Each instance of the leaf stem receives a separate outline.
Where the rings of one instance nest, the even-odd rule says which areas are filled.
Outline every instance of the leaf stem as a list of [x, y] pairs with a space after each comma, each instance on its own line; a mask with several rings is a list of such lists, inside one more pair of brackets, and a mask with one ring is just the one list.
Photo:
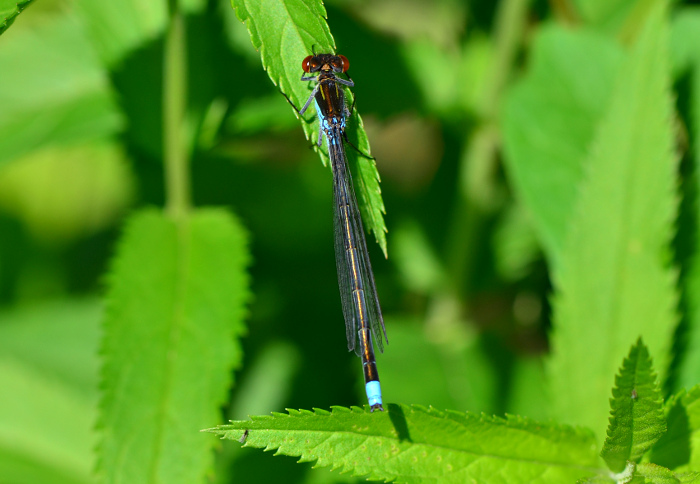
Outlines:
[[170, 0], [169, 4], [170, 10], [170, 20], [165, 40], [163, 74], [163, 101], [164, 159], [166, 183], [166, 212], [176, 220], [185, 216], [190, 211], [190, 181], [186, 129], [187, 81], [186, 34], [184, 20], [176, 0]]

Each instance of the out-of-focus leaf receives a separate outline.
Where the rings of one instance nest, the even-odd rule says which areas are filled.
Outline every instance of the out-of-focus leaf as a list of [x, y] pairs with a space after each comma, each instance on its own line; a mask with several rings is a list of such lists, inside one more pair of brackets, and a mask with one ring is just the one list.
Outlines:
[[651, 3], [635, 0], [574, 0], [573, 2], [577, 9], [577, 12], [584, 22], [596, 28], [609, 34], [615, 34], [623, 27], [635, 10], [639, 10], [640, 4]]
[[651, 451], [650, 461], [663, 466], [680, 471], [700, 471], [700, 385], [697, 385], [687, 392], [683, 391], [670, 399], [665, 406], [665, 411], [668, 431], [656, 443]]
[[589, 152], [597, 124], [602, 116], [610, 98], [615, 75], [619, 68], [623, 55], [619, 47], [609, 39], [585, 30], [570, 31], [551, 24], [541, 29], [535, 40], [530, 68], [526, 77], [512, 88], [506, 99], [503, 116], [505, 161], [510, 179], [531, 217], [535, 229], [551, 264], [557, 265], [579, 191], [583, 162]]
[[23, 29], [4, 39], [0, 54], [0, 134], [0, 165], [40, 148], [57, 145], [62, 146], [88, 142], [114, 135], [122, 127], [122, 118], [110, 89], [108, 79], [84, 32], [83, 26], [73, 15], [56, 15], [30, 28]]
[[14, 21], [16, 18], [33, 0], [0, 0], [0, 22], [0, 34], [4, 33]]
[[637, 465], [635, 471], [635, 476], [643, 477], [645, 483], [656, 484], [673, 484], [700, 483], [700, 473], [696, 472], [688, 473], [676, 473], [667, 468], [651, 463], [642, 463]]
[[332, 412], [321, 410], [289, 410], [289, 414], [254, 417], [250, 420], [233, 422], [208, 430], [230, 440], [244, 441], [246, 446], [277, 450], [277, 454], [300, 456], [300, 462], [311, 461], [322, 467], [327, 466], [357, 475], [366, 475], [371, 479], [410, 483], [427, 482], [457, 483], [472, 482], [526, 482], [553, 483], [570, 482], [589, 476], [595, 471], [598, 462], [593, 437], [587, 432], [517, 417], [499, 418], [476, 414], [451, 411], [443, 412], [418, 406], [389, 404], [384, 412], [371, 412], [358, 408], [333, 407]]
[[[700, 176], [698, 170], [700, 163], [700, 52], [694, 47], [696, 42], [700, 41], [700, 8], [686, 8], [681, 11], [674, 21], [671, 38], [677, 74], [689, 74], [690, 125], [689, 126], [692, 154], [695, 165], [694, 173], [696, 188], [700, 185]], [[686, 276], [686, 283], [685, 298], [687, 302], [687, 343], [680, 368], [679, 375], [679, 387], [689, 388], [700, 382], [700, 245], [696, 236], [695, 241], [695, 253], [691, 260], [689, 269]], [[696, 199], [695, 215], [700, 217], [700, 208]], [[700, 221], [696, 219], [696, 226], [700, 226]]]
[[686, 6], [675, 13], [671, 26], [670, 45], [670, 51], [673, 70], [676, 76], [682, 73], [700, 62], [700, 54], [696, 48], [700, 43], [700, 7], [696, 6]]
[[0, 312], [0, 436], [0, 481], [8, 483], [32, 483], [85, 484], [92, 482], [94, 436], [92, 431], [96, 417], [98, 328], [101, 306], [97, 299], [37, 303]]
[[675, 179], [677, 161], [673, 149], [672, 103], [670, 97], [670, 68], [666, 51], [667, 39], [665, 5], [663, 1], [653, 11], [629, 58], [620, 72], [609, 109], [599, 127], [593, 149], [586, 165], [586, 176], [581, 185], [577, 208], [572, 215], [571, 228], [555, 277], [554, 326], [549, 372], [555, 413], [561, 421], [589, 426], [602, 438], [608, 412], [607, 401], [614, 374], [630, 346], [640, 335], [648, 342], [650, 353], [660, 368], [666, 368], [673, 333], [677, 322], [675, 285], [676, 273], [670, 266], [670, 243], [676, 208]]
[[[309, 83], [298, 81], [302, 74], [301, 63], [304, 58], [313, 52], [321, 53], [334, 52], [335, 44], [325, 20], [326, 12], [320, 0], [292, 0], [282, 3], [260, 2], [256, 0], [232, 0], [232, 4], [239, 19], [246, 24], [254, 47], [260, 51], [263, 66], [272, 80], [299, 108], [303, 106], [312, 88]], [[353, 149], [347, 149], [347, 155], [354, 172], [354, 183], [365, 227], [373, 232], [378, 243], [386, 255], [386, 228], [383, 217], [385, 210], [379, 185], [379, 178], [374, 160], [355, 153]], [[369, 143], [359, 114], [354, 112], [348, 122], [347, 130], [360, 152], [370, 154]], [[302, 126], [308, 139], [316, 144], [318, 137], [318, 124], [303, 122]], [[325, 163], [328, 156], [320, 150]]]
[[524, 276], [527, 272], [529, 267], [540, 254], [540, 247], [533, 226], [531, 217], [521, 204], [517, 202], [506, 209], [494, 233], [493, 240], [496, 267], [500, 275], [506, 280], [516, 280]]
[[[154, 39], [163, 33], [167, 20], [168, 10], [168, 0], [151, 0], [147, 2], [141, 2], [137, 0], [121, 0], [116, 2], [107, 0], [82, 0], [75, 3], [76, 10], [82, 15], [88, 32], [101, 59], [105, 66], [112, 66], [120, 61], [132, 50]], [[184, 12], [189, 14], [201, 11], [206, 4], [205, 0], [180, 0], [180, 4]]]
[[132, 177], [122, 151], [114, 144], [98, 144], [67, 146], [54, 146], [33, 152], [8, 165], [0, 167], [0, 208], [22, 220], [36, 237], [45, 240], [63, 240], [94, 232], [110, 224], [126, 207], [132, 199], [134, 190]]
[[409, 290], [425, 294], [429, 294], [442, 288], [446, 281], [446, 274], [434, 249], [431, 245], [425, 233], [416, 221], [406, 221], [397, 227], [393, 234], [392, 241], [392, 247], [393, 259], [397, 267], [403, 283]]
[[648, 351], [641, 339], [632, 347], [616, 379], [611, 402], [611, 415], [605, 443], [601, 454], [613, 472], [622, 472], [629, 461], [638, 462], [641, 458], [661, 436], [666, 430], [666, 422], [663, 413], [663, 400]]
[[244, 304], [248, 297], [248, 282], [245, 270], [249, 259], [244, 230], [234, 218], [221, 210], [201, 210], [176, 223], [153, 210], [137, 214], [128, 225], [111, 274], [102, 353], [104, 360], [101, 376], [103, 389], [99, 426], [102, 432], [99, 450], [99, 472], [107, 482], [149, 483], [153, 482], [184, 483], [201, 482], [211, 463], [211, 443], [202, 439], [197, 430], [220, 418], [219, 412], [229, 389], [232, 369], [240, 363], [241, 351], [238, 339], [245, 328], [243, 324]]

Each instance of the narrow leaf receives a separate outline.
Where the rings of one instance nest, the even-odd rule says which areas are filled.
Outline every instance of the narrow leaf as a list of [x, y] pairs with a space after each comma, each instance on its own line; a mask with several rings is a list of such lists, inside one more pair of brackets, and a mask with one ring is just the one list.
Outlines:
[[100, 423], [102, 438], [99, 450], [100, 472], [105, 482], [150, 483], [154, 482], [183, 483], [202, 482], [207, 469], [211, 464], [211, 442], [206, 442], [198, 434], [199, 428], [217, 417], [230, 385], [231, 369], [241, 361], [241, 350], [237, 339], [243, 331], [243, 307], [248, 291], [245, 269], [248, 259], [244, 232], [236, 220], [221, 210], [202, 210], [177, 224], [153, 209], [135, 215], [128, 224], [116, 258], [111, 276], [103, 344], [102, 393]]
[[[263, 66], [273, 82], [300, 108], [309, 96], [312, 86], [299, 80], [303, 72], [301, 68], [302, 60], [313, 52], [335, 52], [335, 44], [325, 20], [326, 12], [320, 0], [292, 0], [284, 2], [260, 2], [256, 0], [232, 0], [232, 4], [238, 18], [246, 24], [254, 47], [260, 51]], [[374, 160], [358, 155], [351, 148], [347, 154], [353, 168], [355, 187], [366, 228], [374, 233], [378, 243], [386, 255], [386, 228], [383, 217], [385, 210], [379, 185], [379, 177]], [[354, 112], [348, 122], [348, 133], [360, 152], [370, 154], [369, 144], [360, 115]], [[318, 139], [318, 123], [301, 122], [308, 141], [316, 143]], [[320, 151], [323, 162], [327, 162], [327, 154]]]
[[583, 171], [582, 167], [595, 133], [595, 129], [609, 102], [616, 74], [623, 59], [623, 53], [619, 46], [605, 36], [584, 30], [570, 30], [551, 24], [540, 29], [534, 43], [528, 75], [511, 89], [506, 99], [503, 119], [505, 160], [510, 179], [517, 193], [531, 215], [538, 236], [552, 266], [556, 267], [573, 212]]
[[0, 35], [6, 31], [16, 18], [33, 0], [0, 0]]
[[675, 184], [676, 158], [673, 152], [673, 135], [664, 1], [652, 12], [629, 58], [620, 72], [609, 109], [597, 132], [594, 148], [586, 164], [586, 172], [559, 267], [555, 273], [554, 324], [549, 372], [555, 413], [561, 421], [588, 426], [603, 437], [608, 409], [606, 403], [613, 376], [632, 343], [641, 335], [649, 345], [650, 354], [661, 368], [666, 368], [676, 317], [675, 271], [670, 266], [669, 246], [676, 209]]
[[700, 471], [700, 384], [688, 392], [684, 391], [669, 400], [665, 407], [665, 417], [667, 421], [668, 430], [653, 447], [650, 456], [650, 461], [663, 466], [680, 471]]
[[628, 461], [638, 462], [642, 456], [661, 436], [666, 430], [666, 424], [663, 412], [663, 400], [648, 351], [641, 338], [631, 350], [616, 378], [611, 405], [611, 416], [605, 443], [601, 454], [613, 472], [621, 472], [625, 468]]
[[277, 450], [277, 454], [300, 456], [300, 462], [311, 462], [375, 479], [405, 483], [431, 482], [454, 483], [474, 482], [549, 483], [572, 482], [598, 471], [594, 440], [590, 433], [552, 424], [545, 424], [518, 417], [509, 416], [505, 419], [452, 411], [441, 412], [432, 408], [390, 404], [385, 412], [370, 413], [360, 408], [333, 407], [332, 412], [318, 409], [314, 411], [303, 410], [257, 417], [207, 430], [228, 439], [245, 442], [246, 446]]

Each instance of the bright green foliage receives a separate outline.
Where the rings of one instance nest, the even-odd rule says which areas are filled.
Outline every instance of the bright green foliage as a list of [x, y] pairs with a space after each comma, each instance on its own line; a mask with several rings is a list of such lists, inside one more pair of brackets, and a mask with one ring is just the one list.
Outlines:
[[[556, 25], [541, 28], [534, 42], [531, 63], [527, 76], [510, 90], [504, 109], [504, 136], [505, 160], [512, 183], [531, 214], [541, 242], [552, 265], [557, 266], [578, 193], [578, 188], [583, 172], [583, 163], [594, 135], [596, 126], [608, 105], [615, 77], [623, 58], [623, 53], [618, 45], [604, 36], [584, 30], [573, 31]], [[580, 69], [585, 64], [588, 69]]]
[[663, 412], [663, 402], [656, 375], [652, 367], [652, 362], [647, 349], [640, 339], [630, 352], [616, 378], [611, 405], [611, 415], [607, 438], [601, 454], [613, 472], [620, 472], [625, 468], [627, 461], [638, 462], [646, 451], [655, 443], [666, 430], [666, 424]]
[[[88, 41], [82, 26], [75, 16], [66, 14], [57, 21], [44, 23], [33, 29], [23, 29], [4, 39], [0, 51], [0, 64], [2, 70], [0, 84], [0, 165], [33, 151], [51, 146], [66, 146], [98, 140], [114, 135], [122, 125], [123, 120], [109, 86], [108, 78], [100, 65], [99, 60]], [[20, 65], [21, 69], [11, 68]]]
[[[690, 122], [688, 127], [692, 139], [690, 156], [694, 161], [695, 171], [694, 175], [695, 191], [700, 185], [697, 168], [700, 161], [700, 104], [700, 53], [697, 48], [700, 38], [700, 7], [683, 9], [674, 20], [671, 39], [673, 50], [674, 65], [679, 75], [689, 77], [690, 90], [689, 99]], [[685, 294], [687, 301], [688, 341], [680, 372], [679, 386], [689, 388], [700, 381], [700, 258], [698, 254], [699, 246], [697, 236], [693, 241], [694, 253], [691, 260], [687, 276], [687, 287]], [[696, 195], [695, 208], [695, 224], [700, 223], [700, 212]]]
[[[239, 19], [247, 25], [253, 45], [260, 51], [263, 66], [272, 80], [295, 104], [300, 110], [310, 93], [309, 83], [300, 81], [302, 60], [313, 52], [322, 53], [335, 51], [335, 44], [325, 20], [326, 13], [322, 3], [317, 0], [297, 0], [275, 3], [252, 0], [232, 0], [232, 4]], [[351, 148], [347, 154], [350, 162], [353, 166], [355, 187], [366, 228], [374, 232], [377, 242], [387, 255], [386, 228], [383, 217], [385, 210], [379, 185], [379, 177], [374, 160], [356, 154]], [[348, 121], [348, 131], [361, 153], [370, 154], [369, 144], [360, 116], [355, 112]], [[302, 123], [307, 138], [316, 144], [318, 137], [318, 124]], [[327, 154], [322, 154], [322, 159], [326, 162]]]
[[0, 481], [7, 483], [87, 484], [92, 482], [94, 437], [93, 428], [96, 415], [98, 326], [102, 311], [98, 299], [64, 299], [50, 302], [35, 303], [0, 312], [0, 450]]
[[0, 0], [0, 20], [0, 35], [7, 30], [17, 17], [33, 0]]
[[519, 417], [496, 418], [478, 414], [449, 411], [444, 412], [425, 407], [389, 404], [385, 412], [369, 413], [368, 409], [336, 407], [330, 412], [318, 409], [314, 411], [289, 411], [289, 415], [276, 413], [271, 416], [260, 416], [207, 430], [230, 440], [245, 441], [246, 446], [277, 450], [277, 454], [299, 456], [302, 463], [308, 461], [357, 475], [367, 475], [371, 478], [406, 483], [432, 482], [455, 483], [473, 482], [550, 483], [570, 482], [592, 474], [598, 461], [593, 438], [590, 433], [549, 423], [545, 424]]
[[639, 476], [644, 478], [644, 482], [652, 484], [670, 484], [693, 483], [700, 483], [700, 473], [676, 473], [664, 467], [662, 467], [654, 464], [644, 463], [636, 466], [635, 472], [635, 476]]
[[228, 392], [232, 368], [240, 363], [241, 352], [237, 339], [244, 330], [242, 322], [244, 303], [248, 296], [246, 268], [248, 260], [244, 233], [238, 222], [225, 212], [213, 209], [200, 211], [176, 223], [154, 210], [139, 213], [128, 223], [109, 281], [108, 307], [102, 351], [104, 362], [101, 375], [103, 390], [100, 420], [101, 435], [99, 471], [105, 482], [154, 483], [200, 483], [211, 462], [211, 446], [196, 431], [219, 417], [219, 409]]
[[651, 462], [676, 470], [687, 471], [691, 470], [696, 471], [700, 470], [700, 386], [696, 386], [688, 392], [683, 391], [666, 402], [665, 411], [668, 430], [653, 447], [650, 456]]
[[631, 344], [641, 335], [648, 342], [650, 353], [659, 367], [666, 368], [676, 317], [675, 271], [670, 267], [669, 248], [676, 208], [675, 183], [676, 158], [673, 152], [673, 138], [665, 9], [662, 2], [651, 13], [628, 59], [621, 69], [611, 98], [612, 102], [598, 130], [587, 162], [576, 208], [572, 217], [564, 250], [555, 273], [554, 324], [549, 372], [555, 416], [563, 421], [588, 426], [602, 439], [608, 409], [606, 403], [613, 376]]

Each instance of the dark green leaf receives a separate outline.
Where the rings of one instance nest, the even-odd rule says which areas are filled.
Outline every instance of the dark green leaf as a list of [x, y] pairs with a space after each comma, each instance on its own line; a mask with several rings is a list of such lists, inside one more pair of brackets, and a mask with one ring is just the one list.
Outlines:
[[241, 362], [241, 350], [237, 340], [244, 330], [242, 320], [245, 300], [249, 297], [245, 270], [248, 260], [244, 231], [234, 218], [221, 210], [201, 210], [176, 223], [152, 209], [135, 215], [128, 224], [116, 258], [111, 276], [103, 344], [102, 397], [99, 425], [102, 431], [100, 449], [100, 472], [108, 482], [148, 483], [152, 482], [185, 483], [201, 482], [211, 462], [211, 442], [205, 442], [197, 432], [218, 416], [229, 389], [232, 369]]
[[[232, 0], [232, 4], [239, 19], [247, 25], [253, 45], [260, 51], [263, 66], [274, 83], [300, 108], [309, 96], [311, 85], [299, 80], [303, 72], [301, 68], [302, 60], [313, 52], [334, 52], [335, 44], [325, 20], [326, 12], [320, 0], [292, 0], [280, 3], [260, 2], [256, 0]], [[374, 160], [359, 155], [349, 148], [347, 157], [353, 166], [355, 187], [366, 228], [374, 233], [378, 243], [386, 255], [386, 229], [383, 217], [385, 210], [379, 185], [379, 178]], [[360, 117], [355, 111], [348, 122], [348, 131], [350, 138], [362, 153], [370, 154], [369, 143]], [[316, 143], [318, 139], [318, 124], [303, 122], [302, 126], [308, 140]], [[322, 159], [326, 162], [328, 155], [322, 152]]]
[[300, 462], [314, 462], [319, 466], [327, 466], [357, 475], [367, 475], [370, 479], [393, 480], [404, 483], [424, 482], [461, 483], [467, 482], [554, 483], [570, 482], [594, 474], [598, 462], [593, 438], [589, 433], [552, 424], [538, 423], [527, 419], [509, 416], [505, 419], [475, 414], [450, 411], [443, 412], [418, 406], [388, 404], [387, 411], [374, 413], [358, 408], [333, 407], [332, 412], [318, 409], [314, 411], [303, 410], [257, 417], [207, 430], [230, 440], [244, 441], [246, 446], [277, 450], [278, 454], [301, 457]]
[[640, 339], [631, 350], [615, 380], [615, 385], [611, 402], [611, 417], [606, 440], [601, 454], [613, 472], [621, 472], [626, 466], [628, 461], [638, 462], [646, 451], [657, 441], [666, 430], [666, 423], [663, 413], [663, 401], [657, 381], [657, 377], [652, 367], [652, 362], [647, 349]]
[[650, 352], [660, 368], [665, 368], [677, 319], [676, 271], [670, 266], [670, 245], [676, 213], [676, 179], [677, 159], [673, 150], [673, 129], [668, 56], [666, 51], [667, 33], [664, 3], [661, 2], [648, 18], [647, 24], [620, 73], [612, 97], [612, 103], [598, 129], [582, 183], [576, 209], [572, 215], [566, 244], [555, 274], [554, 325], [549, 371], [555, 415], [564, 422], [585, 425], [602, 437], [608, 412], [607, 399], [619, 363], [629, 351], [629, 346], [641, 336], [648, 342]]

